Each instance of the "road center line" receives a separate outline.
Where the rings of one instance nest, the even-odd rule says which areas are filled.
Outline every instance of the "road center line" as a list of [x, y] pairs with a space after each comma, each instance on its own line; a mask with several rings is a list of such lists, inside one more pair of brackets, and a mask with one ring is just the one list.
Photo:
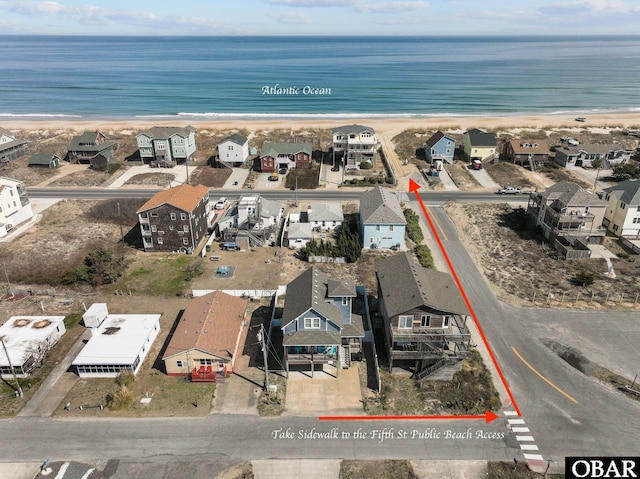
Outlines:
[[522, 362], [532, 371], [537, 375], [545, 382], [561, 394], [574, 403], [577, 404], [578, 402], [577, 400], [565, 392], [545, 377], [525, 360], [516, 349], [515, 347], [510, 348]]
[[436, 216], [432, 214], [431, 217], [432, 220], [435, 224], [437, 228], [440, 232], [440, 236], [446, 241], [448, 241], [448, 239], [443, 229], [435, 217]]

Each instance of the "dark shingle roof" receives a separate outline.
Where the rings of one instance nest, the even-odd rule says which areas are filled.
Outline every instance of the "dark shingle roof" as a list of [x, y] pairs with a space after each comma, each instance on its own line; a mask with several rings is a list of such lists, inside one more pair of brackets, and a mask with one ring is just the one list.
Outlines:
[[28, 161], [28, 165], [49, 165], [54, 159], [58, 159], [60, 162], [60, 158], [56, 155], [49, 153], [39, 153], [37, 154], [33, 154]]
[[441, 139], [445, 137], [449, 138], [453, 141], [455, 141], [453, 138], [449, 137], [442, 132], [442, 131], [439, 130], [434, 134], [426, 141], [426, 145], [430, 147], [432, 147], [436, 145]]
[[338, 127], [332, 129], [332, 134], [340, 133], [349, 135], [350, 134], [359, 134], [363, 132], [369, 132], [372, 134], [376, 133], [373, 128], [361, 125], [355, 124], [351, 125], [347, 125]]
[[155, 126], [138, 134], [141, 135], [145, 135], [153, 139], [167, 139], [177, 134], [183, 137], [189, 137], [190, 133], [195, 132], [195, 128], [189, 124], [187, 127], [156, 126]]
[[117, 147], [117, 142], [105, 139], [102, 143], [98, 144], [96, 142], [98, 135], [102, 135], [98, 132], [86, 131], [81, 135], [73, 136], [68, 147], [68, 151], [77, 152], [92, 152], [97, 154], [103, 152], [104, 156], [112, 157], [112, 151], [111, 153], [104, 151]]
[[312, 154], [312, 145], [309, 143], [289, 143], [285, 142], [281, 143], [265, 142], [262, 149], [261, 157], [268, 156], [275, 158], [279, 155], [293, 155], [301, 151], [310, 155]]
[[342, 327], [342, 314], [338, 308], [327, 302], [326, 298], [328, 297], [327, 284], [329, 280], [328, 276], [315, 266], [312, 266], [287, 285], [286, 297], [283, 311], [282, 322], [283, 326], [297, 318], [306, 311], [312, 308], [339, 326]]
[[616, 185], [603, 189], [604, 192], [610, 193], [615, 193], [619, 200], [628, 205], [640, 205], [640, 179], [628, 179]]
[[468, 135], [471, 145], [478, 147], [491, 147], [496, 146], [497, 142], [494, 134], [477, 129], [472, 129], [464, 133]]
[[375, 188], [365, 192], [361, 195], [360, 204], [360, 216], [363, 224], [399, 224], [406, 225], [406, 220], [399, 201], [395, 194], [378, 186]]
[[233, 134], [231, 135], [226, 137], [219, 142], [219, 144], [223, 143], [224, 142], [229, 141], [241, 146], [245, 144], [248, 140], [246, 137], [239, 134]]
[[564, 206], [591, 206], [606, 205], [607, 203], [599, 198], [598, 196], [575, 183], [567, 181], [560, 181], [539, 194], [548, 202], [552, 202], [556, 201]]
[[376, 261], [375, 270], [384, 301], [387, 317], [391, 317], [424, 305], [432, 309], [446, 313], [463, 314], [469, 314], [468, 309], [460, 292], [452, 278], [449, 274], [428, 269], [415, 262], [408, 252], [404, 252]]

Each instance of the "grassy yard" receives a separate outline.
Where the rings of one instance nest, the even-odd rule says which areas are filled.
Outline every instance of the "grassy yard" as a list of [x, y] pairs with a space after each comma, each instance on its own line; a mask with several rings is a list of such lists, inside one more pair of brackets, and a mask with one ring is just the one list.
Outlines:
[[391, 460], [369, 461], [342, 460], [340, 470], [340, 479], [347, 479], [415, 479], [417, 478], [409, 461], [405, 460]]

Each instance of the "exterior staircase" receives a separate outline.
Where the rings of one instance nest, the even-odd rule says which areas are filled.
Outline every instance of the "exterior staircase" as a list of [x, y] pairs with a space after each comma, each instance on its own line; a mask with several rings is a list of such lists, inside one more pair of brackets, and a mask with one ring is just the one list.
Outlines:
[[350, 360], [351, 360], [350, 356], [349, 347], [347, 346], [340, 346], [340, 365], [342, 369], [348, 369], [350, 366]]
[[420, 382], [428, 379], [433, 380], [451, 380], [454, 373], [460, 370], [462, 363], [462, 358], [456, 357], [451, 358], [447, 357], [439, 360], [434, 364], [420, 371], [415, 375], [415, 379]]

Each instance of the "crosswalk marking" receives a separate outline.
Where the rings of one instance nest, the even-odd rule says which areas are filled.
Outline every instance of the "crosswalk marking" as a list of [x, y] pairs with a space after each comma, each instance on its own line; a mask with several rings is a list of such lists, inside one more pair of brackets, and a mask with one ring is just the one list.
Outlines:
[[524, 458], [528, 460], [544, 460], [542, 456], [538, 454], [533, 454], [523, 453]]
[[534, 441], [534, 440], [533, 436], [529, 435], [524, 435], [526, 436], [516, 436], [516, 439], [519, 441]]
[[535, 450], [535, 451], [539, 450], [537, 445], [533, 444], [522, 444], [520, 445], [522, 450]]
[[508, 423], [512, 425], [515, 424], [525, 424], [525, 422], [524, 420], [519, 418], [520, 419], [508, 419]]
[[504, 415], [507, 416], [518, 416], [518, 413], [515, 411], [504, 411]]
[[512, 432], [517, 433], [526, 433], [530, 432], [530, 429], [527, 427], [513, 427], [512, 430]]

